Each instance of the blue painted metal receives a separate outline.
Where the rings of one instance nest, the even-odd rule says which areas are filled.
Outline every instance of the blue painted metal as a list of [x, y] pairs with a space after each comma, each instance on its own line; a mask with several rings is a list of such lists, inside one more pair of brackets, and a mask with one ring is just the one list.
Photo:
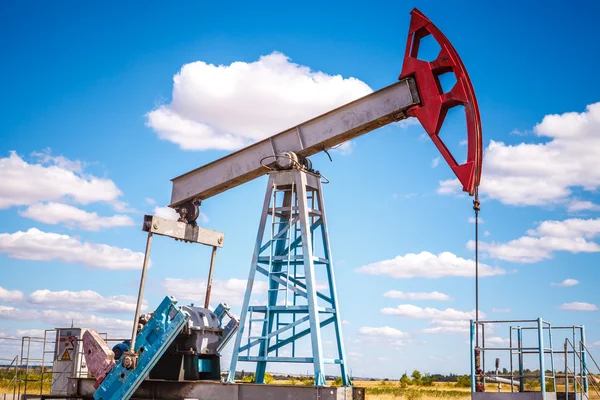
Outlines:
[[167, 296], [161, 303], [152, 316], [136, 337], [135, 351], [139, 355], [136, 369], [126, 369], [122, 364], [123, 356], [104, 379], [94, 394], [94, 400], [128, 400], [146, 377], [182, 329], [189, 317], [185, 312], [178, 310], [175, 306], [177, 302], [173, 297]]
[[537, 321], [538, 325], [538, 341], [539, 357], [540, 379], [541, 391], [543, 400], [547, 399], [546, 398], [546, 393], [545, 370], [545, 356], [543, 326], [543, 320], [539, 317]]
[[585, 329], [583, 325], [580, 328], [580, 350], [581, 354], [582, 372], [583, 388], [585, 393], [587, 394], [589, 388], [587, 363], [586, 359], [585, 336]]
[[525, 391], [524, 385], [525, 381], [524, 374], [524, 368], [523, 345], [523, 337], [522, 333], [523, 333], [522, 327], [519, 326], [517, 329], [518, 335], [519, 362], [519, 389], [520, 393]]
[[557, 390], [556, 383], [556, 377], [554, 359], [553, 343], [552, 338], [552, 325], [548, 322], [549, 341], [550, 357], [551, 365], [552, 377], [553, 387], [553, 391], [555, 394]]
[[200, 372], [207, 373], [212, 371], [212, 360], [208, 359], [199, 359], [198, 362], [198, 371]]
[[476, 388], [475, 375], [475, 323], [472, 319], [470, 322], [470, 361], [471, 383], [471, 390], [473, 394]]
[[[315, 375], [315, 386], [325, 386], [324, 363], [340, 364], [340, 375], [345, 386], [351, 385], [347, 368], [336, 289], [320, 181], [319, 177], [297, 170], [271, 172], [266, 194], [240, 320], [240, 328], [237, 334], [233, 352], [228, 381], [233, 383], [237, 361], [256, 362], [255, 383], [264, 383], [267, 362], [301, 362], [313, 364]], [[337, 359], [324, 360], [321, 333], [321, 328], [334, 323], [337, 352]], [[250, 299], [257, 272], [267, 277], [268, 287], [266, 305], [250, 306]], [[312, 354], [308, 356], [296, 356], [296, 341], [309, 334]], [[315, 267], [326, 271], [328, 288], [322, 291], [316, 289]], [[288, 345], [291, 349], [291, 357], [280, 357], [278, 352]], [[260, 324], [260, 334], [254, 333], [253, 324]], [[248, 342], [242, 346], [242, 338], [245, 334]], [[283, 200], [277, 198], [278, 193], [283, 195]], [[271, 233], [265, 234], [269, 224]]]

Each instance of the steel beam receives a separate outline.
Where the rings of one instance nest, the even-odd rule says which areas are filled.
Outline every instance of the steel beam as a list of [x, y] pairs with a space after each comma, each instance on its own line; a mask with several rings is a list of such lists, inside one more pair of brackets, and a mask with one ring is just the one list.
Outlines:
[[169, 237], [182, 241], [203, 244], [214, 248], [219, 247], [223, 247], [224, 239], [224, 233], [181, 222], [170, 220], [155, 216], [149, 215], [145, 215], [142, 230], [151, 234], [155, 234]]
[[[194, 198], [204, 200], [229, 189], [266, 174], [269, 170], [261, 166], [261, 160], [266, 157], [273, 156], [284, 151], [292, 151], [303, 156], [309, 156], [396, 121], [407, 119], [405, 111], [420, 102], [415, 82], [412, 78], [405, 78], [398, 82], [289, 129], [173, 179], [171, 202], [170, 206], [175, 207]], [[265, 164], [271, 164], [274, 160], [269, 158]]]

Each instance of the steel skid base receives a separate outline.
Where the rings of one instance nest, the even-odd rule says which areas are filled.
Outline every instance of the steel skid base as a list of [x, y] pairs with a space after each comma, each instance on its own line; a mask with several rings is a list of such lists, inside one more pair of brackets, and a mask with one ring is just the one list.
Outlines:
[[[365, 400], [365, 389], [354, 387], [325, 387], [305, 386], [245, 384], [233, 384], [210, 381], [181, 381], [145, 380], [133, 394], [132, 399], [147, 400], [195, 399], [202, 400], [283, 400], [287, 399], [300, 400]], [[92, 399], [95, 390], [93, 385], [95, 380], [91, 378], [71, 378], [68, 384], [68, 399]]]

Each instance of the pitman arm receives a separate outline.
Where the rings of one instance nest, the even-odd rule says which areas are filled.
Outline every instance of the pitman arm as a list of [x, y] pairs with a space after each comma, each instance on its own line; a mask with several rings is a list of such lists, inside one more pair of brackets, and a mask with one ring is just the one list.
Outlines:
[[[482, 156], [482, 138], [479, 112], [473, 88], [460, 58], [446, 37], [419, 10], [413, 9], [402, 73], [398, 82], [231, 154], [171, 180], [173, 184], [170, 207], [177, 208], [190, 203], [201, 201], [266, 174], [268, 170], [261, 165], [261, 160], [289, 150], [306, 157], [332, 147], [386, 125], [413, 116], [418, 119], [463, 186], [463, 190], [473, 195], [480, 179]], [[465, 164], [458, 163], [438, 135], [447, 112], [451, 107], [464, 105], [467, 122], [468, 155]], [[422, 38], [431, 34], [442, 48], [436, 60], [428, 62], [417, 59], [419, 43]], [[438, 76], [448, 72], [454, 73], [457, 83], [449, 92], [443, 93]]]

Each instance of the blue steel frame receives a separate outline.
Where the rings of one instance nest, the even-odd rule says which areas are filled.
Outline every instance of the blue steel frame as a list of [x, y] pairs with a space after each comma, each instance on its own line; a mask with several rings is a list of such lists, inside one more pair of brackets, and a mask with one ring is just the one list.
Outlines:
[[116, 365], [110, 371], [94, 393], [94, 400], [128, 400], [153, 368], [169, 346], [181, 331], [190, 316], [175, 307], [177, 302], [173, 297], [167, 296], [161, 303], [148, 322], [136, 336], [135, 352], [139, 355], [137, 367], [133, 369], [128, 369], [122, 366], [123, 356], [118, 360]]
[[[308, 363], [314, 364], [315, 386], [326, 386], [324, 364], [339, 364], [343, 386], [351, 386], [345, 354], [337, 294], [320, 177], [302, 170], [289, 170], [270, 173], [250, 271], [228, 377], [228, 382], [234, 382], [237, 362], [257, 362], [255, 383], [264, 383], [267, 362]], [[267, 306], [249, 306], [257, 271], [268, 278]], [[321, 328], [334, 323], [338, 359], [324, 359]], [[308, 334], [311, 339], [312, 357], [296, 357], [295, 352], [295, 342]], [[316, 287], [315, 265], [326, 269], [329, 294], [318, 291]], [[315, 234], [318, 229], [321, 233], [323, 258], [314, 256], [315, 244]], [[252, 337], [252, 322], [262, 322], [261, 336]], [[279, 357], [279, 349], [289, 345], [293, 348], [291, 357]], [[283, 188], [284, 198], [281, 206], [276, 205], [276, 194], [279, 188]], [[272, 232], [270, 237], [265, 237], [267, 216], [271, 216]], [[280, 315], [293, 314], [293, 322], [285, 324], [280, 323]], [[290, 274], [291, 265], [297, 273], [296, 266], [303, 266], [304, 277]], [[278, 305], [278, 295], [285, 290], [286, 300], [284, 305]], [[242, 338], [248, 324], [248, 344], [242, 346]], [[301, 236], [292, 239], [291, 232], [300, 226]], [[296, 298], [306, 299], [306, 305], [296, 305]], [[288, 291], [292, 292], [293, 304], [287, 304]], [[280, 340], [278, 335], [291, 332], [290, 337]], [[254, 312], [265, 316], [261, 319], [253, 319]], [[312, 196], [312, 209], [308, 204], [308, 191]], [[250, 355], [250, 351], [258, 346], [258, 355]], [[327, 303], [327, 307], [319, 306], [319, 299]], [[310, 220], [316, 215], [318, 219]], [[299, 330], [304, 325], [305, 329]]]

